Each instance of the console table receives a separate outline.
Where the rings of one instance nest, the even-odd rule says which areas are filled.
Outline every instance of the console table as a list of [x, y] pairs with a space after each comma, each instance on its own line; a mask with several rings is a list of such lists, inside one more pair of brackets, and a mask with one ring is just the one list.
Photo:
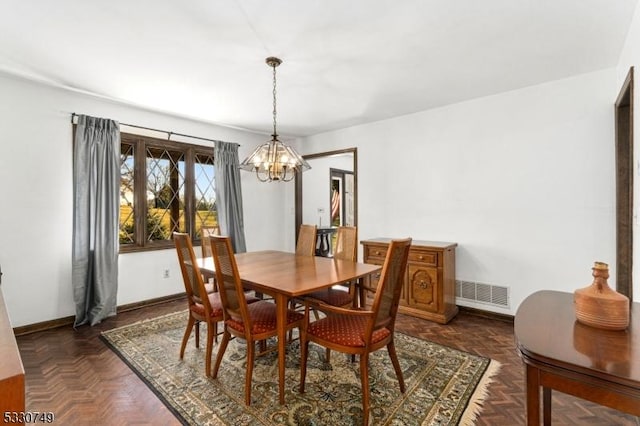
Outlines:
[[317, 228], [316, 233], [316, 250], [315, 252], [316, 256], [326, 257], [330, 257], [332, 252], [332, 248], [331, 239], [333, 238], [333, 234], [337, 231], [338, 228], [332, 227], [330, 228]]
[[610, 331], [587, 326], [576, 321], [573, 294], [555, 291], [539, 291], [526, 298], [518, 308], [514, 322], [514, 329], [517, 348], [525, 365], [527, 420], [527, 425], [540, 425], [540, 386], [543, 390], [543, 420], [545, 425], [551, 425], [551, 390], [553, 389], [640, 417], [640, 303], [632, 303], [630, 327], [624, 331]]

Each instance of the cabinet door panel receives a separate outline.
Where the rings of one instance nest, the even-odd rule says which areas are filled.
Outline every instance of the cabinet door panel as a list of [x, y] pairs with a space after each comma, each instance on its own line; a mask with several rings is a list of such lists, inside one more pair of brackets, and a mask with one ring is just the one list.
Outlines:
[[420, 265], [408, 264], [408, 291], [407, 300], [408, 306], [432, 312], [438, 312], [439, 306], [438, 273], [438, 269], [434, 267], [428, 267]]

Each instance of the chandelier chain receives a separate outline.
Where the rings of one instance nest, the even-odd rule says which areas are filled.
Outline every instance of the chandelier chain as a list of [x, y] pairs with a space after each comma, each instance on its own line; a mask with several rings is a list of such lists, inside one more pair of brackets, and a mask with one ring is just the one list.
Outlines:
[[276, 66], [277, 65], [273, 64], [273, 133], [274, 137], [277, 137], [276, 122], [276, 114], [277, 116], [276, 107]]

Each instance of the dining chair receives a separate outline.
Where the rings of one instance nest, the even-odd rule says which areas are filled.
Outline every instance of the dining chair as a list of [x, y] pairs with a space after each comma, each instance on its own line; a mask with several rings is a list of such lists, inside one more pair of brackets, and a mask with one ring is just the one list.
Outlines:
[[[399, 240], [391, 240], [372, 305], [370, 310], [341, 308], [313, 301], [305, 301], [305, 316], [300, 335], [301, 347], [301, 371], [300, 392], [304, 394], [309, 343], [312, 342], [330, 349], [353, 355], [359, 355], [363, 408], [363, 424], [368, 424], [370, 391], [369, 387], [368, 368], [369, 354], [386, 346], [398, 380], [401, 392], [405, 393], [405, 386], [394, 343], [394, 329], [399, 300], [403, 285], [411, 242], [411, 238]], [[312, 302], [314, 308], [322, 310], [327, 316], [311, 323], [309, 315]]]
[[220, 235], [220, 230], [219, 226], [203, 225], [200, 229], [200, 233], [202, 256], [203, 258], [212, 257], [210, 241], [209, 237], [213, 235]]
[[[330, 305], [344, 307], [353, 306], [357, 306], [357, 294], [359, 286], [357, 283], [346, 283], [347, 290], [344, 285], [340, 285], [310, 293], [308, 296]], [[357, 227], [352, 227], [342, 226], [337, 228], [336, 235], [336, 242], [333, 255], [333, 259], [345, 260], [353, 262], [357, 261]]]
[[[217, 334], [217, 323], [223, 320], [223, 311], [219, 292], [208, 293], [205, 288], [203, 277], [197, 264], [197, 260], [190, 236], [185, 233], [174, 232], [173, 237], [182, 274], [185, 290], [187, 296], [189, 317], [186, 329], [182, 340], [179, 359], [183, 359], [186, 346], [192, 331], [195, 326], [195, 346], [199, 348], [200, 333], [199, 326], [202, 321], [207, 324], [207, 341], [205, 355], [205, 372], [208, 377], [211, 372], [211, 361], [213, 341]], [[248, 302], [253, 303], [259, 299], [250, 297]]]
[[[251, 304], [247, 304], [236, 262], [235, 255], [229, 237], [211, 236], [211, 243], [213, 256], [224, 316], [224, 331], [216, 359], [212, 378], [216, 378], [229, 341], [232, 336], [246, 340], [247, 355], [245, 383], [245, 405], [251, 405], [251, 386], [254, 363], [256, 342], [264, 343], [269, 338], [277, 335], [277, 321], [276, 306], [273, 302], [261, 300]], [[301, 325], [304, 316], [300, 313], [288, 309], [286, 320], [286, 330], [291, 330]]]
[[185, 233], [173, 232], [173, 238], [177, 252], [188, 302], [189, 314], [187, 326], [182, 341], [180, 352], [180, 360], [184, 357], [185, 348], [192, 331], [195, 325], [195, 346], [199, 348], [199, 324], [204, 321], [207, 325], [207, 343], [205, 355], [205, 370], [208, 377], [211, 370], [211, 358], [214, 336], [217, 332], [217, 322], [223, 320], [222, 306], [217, 292], [208, 293], [205, 288], [204, 281], [197, 264], [195, 254], [190, 236]]
[[299, 230], [295, 254], [302, 256], [315, 256], [317, 227], [314, 225], [302, 224]]

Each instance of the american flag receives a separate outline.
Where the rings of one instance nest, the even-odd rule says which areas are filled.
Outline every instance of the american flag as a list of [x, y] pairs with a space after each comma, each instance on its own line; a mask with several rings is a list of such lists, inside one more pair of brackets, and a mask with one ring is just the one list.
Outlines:
[[338, 217], [340, 208], [340, 193], [335, 189], [332, 190], [331, 205], [331, 216], [332, 220]]

